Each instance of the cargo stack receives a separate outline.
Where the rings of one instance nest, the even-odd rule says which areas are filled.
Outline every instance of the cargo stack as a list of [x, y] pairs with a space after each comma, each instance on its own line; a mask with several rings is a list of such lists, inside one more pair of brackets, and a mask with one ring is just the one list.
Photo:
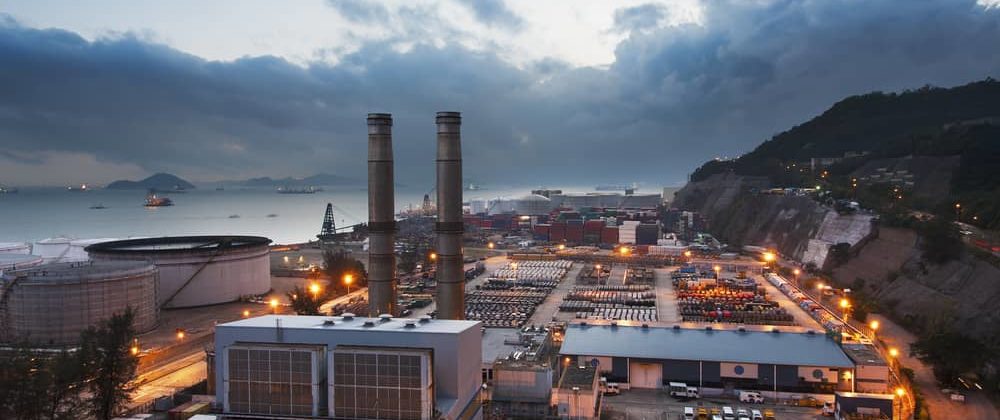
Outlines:
[[605, 223], [601, 220], [589, 220], [584, 223], [584, 231], [583, 242], [587, 244], [597, 244], [601, 242], [601, 236]]
[[619, 228], [616, 226], [606, 226], [602, 229], [601, 238], [601, 243], [606, 244], [614, 245], [619, 243]]
[[639, 224], [636, 228], [636, 244], [641, 245], [656, 245], [659, 238], [659, 226], [656, 224]]
[[562, 242], [566, 240], [566, 230], [567, 226], [565, 222], [555, 222], [550, 225], [549, 236], [549, 241], [554, 242]]
[[566, 226], [566, 240], [572, 242], [579, 243], [583, 242], [584, 227], [584, 223], [582, 219], [578, 219], [574, 220], [568, 220]]
[[546, 224], [536, 224], [533, 228], [533, 239], [537, 241], [549, 241], [550, 225]]
[[619, 227], [619, 231], [618, 238], [619, 242], [623, 244], [636, 244], [636, 230], [640, 222], [636, 221], [624, 221]]

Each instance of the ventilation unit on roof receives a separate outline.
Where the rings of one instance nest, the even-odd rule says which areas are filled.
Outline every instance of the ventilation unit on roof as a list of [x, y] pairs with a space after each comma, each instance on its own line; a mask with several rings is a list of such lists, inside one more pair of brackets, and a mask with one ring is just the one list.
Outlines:
[[745, 327], [741, 326], [738, 329], [739, 332], [745, 332], [747, 331]]
[[431, 316], [427, 315], [423, 315], [419, 318], [419, 322], [422, 323], [428, 323], [432, 320]]
[[328, 319], [323, 321], [323, 326], [331, 326], [335, 325], [335, 321], [333, 320]]
[[406, 321], [404, 325], [404, 328], [415, 328], [416, 326], [416, 321]]
[[376, 324], [372, 321], [368, 320], [369, 321], [365, 321], [363, 324], [364, 327], [374, 327], [375, 325]]
[[343, 321], [349, 321], [354, 319], [355, 315], [355, 314], [348, 312], [346, 312], [341, 315]]
[[391, 320], [393, 318], [392, 315], [388, 314], [380, 314], [379, 317], [380, 322], [387, 322]]
[[780, 333], [780, 330], [776, 328], [775, 328], [770, 331], [773, 333]]
[[675, 325], [671, 328], [673, 328], [673, 330], [679, 330], [681, 329], [679, 325]]

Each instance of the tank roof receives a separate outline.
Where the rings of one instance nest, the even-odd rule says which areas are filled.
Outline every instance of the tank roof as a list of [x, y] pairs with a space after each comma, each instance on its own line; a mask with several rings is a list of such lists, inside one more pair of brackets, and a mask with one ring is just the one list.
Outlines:
[[152, 272], [157, 269], [154, 265], [144, 262], [116, 261], [112, 262], [106, 261], [87, 261], [83, 262], [63, 263], [51, 264], [6, 272], [1, 278], [8, 281], [18, 277], [31, 282], [58, 282], [103, 281], [128, 276], [138, 275]]
[[161, 254], [204, 250], [213, 251], [221, 248], [234, 249], [259, 247], [269, 245], [271, 240], [265, 237], [253, 236], [177, 236], [175, 237], [161, 237], [112, 241], [86, 246], [85, 251], [92, 252], [130, 254]]
[[40, 263], [44, 260], [42, 257], [33, 255], [25, 254], [20, 254], [0, 253], [0, 267], [20, 264], [27, 263]]

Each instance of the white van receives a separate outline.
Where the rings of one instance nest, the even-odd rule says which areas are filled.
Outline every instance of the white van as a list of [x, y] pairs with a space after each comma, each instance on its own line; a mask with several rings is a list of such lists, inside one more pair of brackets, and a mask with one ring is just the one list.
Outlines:
[[736, 419], [734, 411], [732, 408], [728, 406], [724, 406], [722, 410], [722, 416], [724, 420], [734, 420]]
[[754, 409], [751, 412], [751, 416], [752, 420], [764, 420], [764, 418], [760, 410]]
[[739, 401], [743, 403], [761, 404], [764, 403], [764, 399], [762, 395], [758, 392], [750, 391], [739, 391]]
[[684, 420], [691, 420], [695, 419], [695, 412], [693, 407], [684, 407], [684, 412], [683, 416]]
[[669, 395], [674, 397], [689, 398], [699, 398], [699, 393], [698, 388], [689, 386], [685, 383], [673, 382], [668, 383], [668, 391]]

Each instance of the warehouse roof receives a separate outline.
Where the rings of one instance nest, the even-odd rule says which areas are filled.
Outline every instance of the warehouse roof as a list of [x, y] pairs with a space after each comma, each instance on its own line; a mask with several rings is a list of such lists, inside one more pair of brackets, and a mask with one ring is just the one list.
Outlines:
[[853, 363], [836, 342], [822, 334], [807, 334], [783, 332], [777, 333], [769, 332], [646, 327], [573, 325], [567, 328], [561, 352], [568, 355], [624, 357], [656, 359], [731, 362], [832, 367], [853, 367]]

